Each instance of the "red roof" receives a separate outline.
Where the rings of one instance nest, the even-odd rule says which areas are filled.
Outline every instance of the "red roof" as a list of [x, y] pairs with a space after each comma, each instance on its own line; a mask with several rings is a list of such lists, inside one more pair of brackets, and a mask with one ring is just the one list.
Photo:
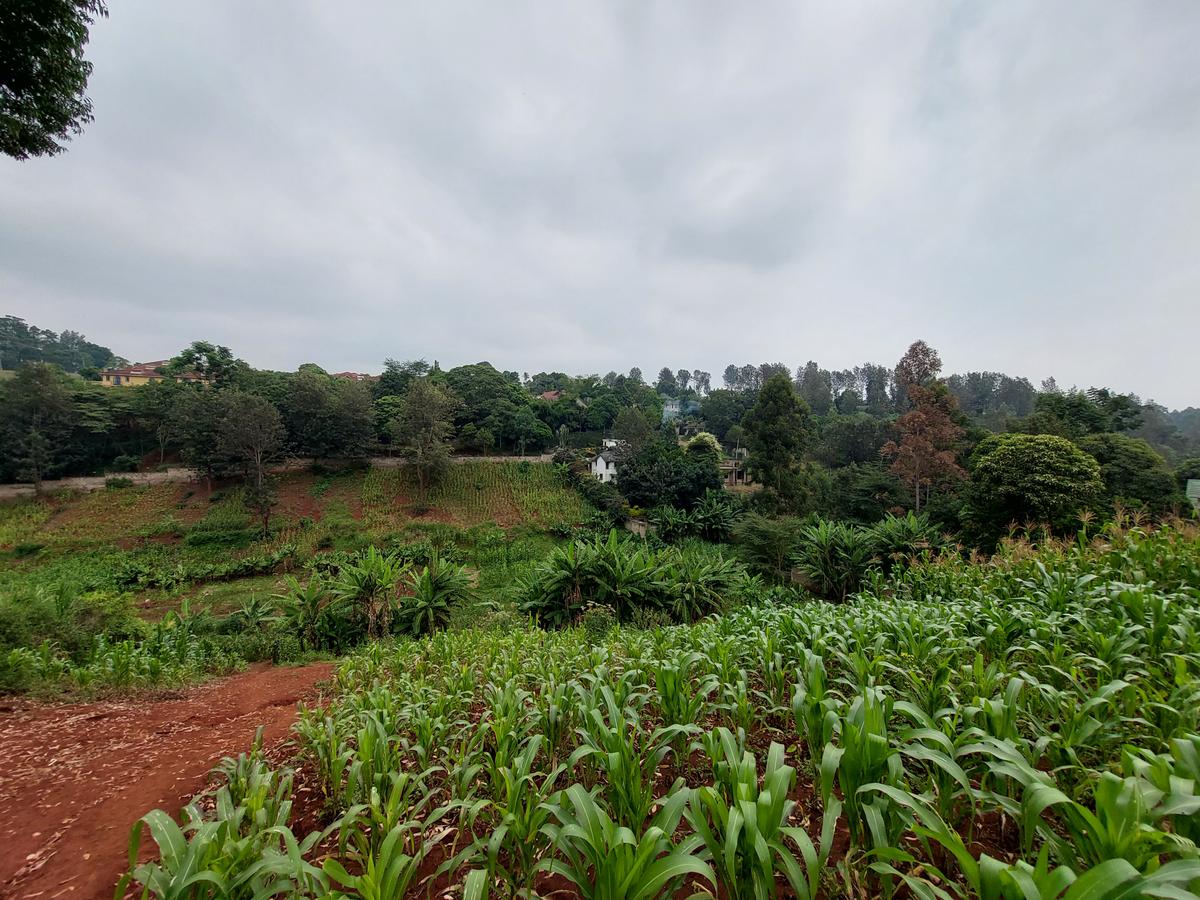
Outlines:
[[547, 391], [540, 394], [540, 398], [547, 401], [552, 402], [556, 401], [562, 397], [563, 392], [558, 390], [550, 390], [552, 391]]
[[361, 373], [346, 371], [347, 372], [334, 373], [332, 377], [346, 379], [360, 382], [365, 381], [375, 381], [379, 380], [379, 376]]
[[[128, 366], [101, 370], [99, 374], [103, 375], [124, 377], [152, 377], [161, 375], [157, 370], [168, 365], [169, 360], [159, 360], [140, 363], [135, 363]], [[195, 372], [177, 373], [174, 377], [186, 380], [203, 380], [201, 375]]]

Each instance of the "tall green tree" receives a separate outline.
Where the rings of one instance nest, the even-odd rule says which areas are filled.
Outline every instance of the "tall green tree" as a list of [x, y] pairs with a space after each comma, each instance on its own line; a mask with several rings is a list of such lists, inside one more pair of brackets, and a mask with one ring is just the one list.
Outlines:
[[810, 440], [810, 415], [806, 404], [795, 394], [790, 377], [782, 372], [772, 376], [764, 385], [753, 408], [748, 412], [743, 421], [749, 455], [747, 465], [751, 475], [786, 504], [793, 500], [798, 488], [796, 479], [801, 461]]
[[281, 458], [284, 448], [285, 431], [280, 413], [269, 401], [255, 395], [232, 391], [220, 396], [221, 415], [217, 427], [218, 448], [233, 467], [241, 469], [250, 485], [259, 490], [264, 484], [269, 466]]
[[678, 395], [679, 389], [675, 374], [669, 367], [663, 367], [660, 371], [656, 381], [655, 388], [658, 393], [665, 396], [672, 397]]
[[45, 362], [57, 365], [67, 372], [88, 373], [112, 363], [116, 359], [110, 349], [91, 342], [78, 332], [65, 330], [59, 334], [53, 331], [29, 325], [20, 317], [3, 315], [0, 319], [0, 369], [16, 370], [28, 362]]
[[626, 443], [635, 452], [643, 447], [654, 438], [656, 431], [644, 414], [639, 409], [627, 407], [620, 410], [613, 424], [613, 433], [614, 437]]
[[224, 387], [230, 385], [241, 370], [246, 368], [246, 364], [235, 358], [229, 348], [204, 341], [195, 341], [168, 362], [164, 369], [167, 373], [178, 374], [194, 372], [217, 387]]
[[748, 392], [725, 389], [717, 389], [709, 392], [701, 402], [700, 415], [709, 431], [720, 436], [727, 435], [730, 429], [740, 424], [745, 415], [754, 404], [754, 396]]
[[273, 482], [268, 475], [268, 468], [282, 456], [285, 445], [285, 430], [280, 413], [268, 400], [255, 395], [231, 391], [220, 395], [220, 403], [223, 409], [217, 432], [219, 449], [232, 466], [241, 469], [245, 480], [244, 499], [246, 506], [259, 517], [264, 535], [269, 531], [271, 511], [276, 502], [276, 493]]
[[393, 441], [407, 461], [423, 494], [444, 473], [450, 462], [450, 443], [454, 430], [454, 418], [463, 403], [450, 388], [428, 377], [413, 380], [391, 425]]
[[1113, 503], [1120, 502], [1143, 505], [1153, 513], [1160, 514], [1169, 510], [1174, 504], [1182, 502], [1172, 473], [1163, 458], [1144, 440], [1116, 433], [1083, 436], [1077, 442], [1082, 449], [1098, 461], [1108, 500]]
[[357, 459], [368, 455], [374, 436], [374, 414], [369, 386], [349, 379], [331, 377], [316, 366], [306, 365], [290, 378], [281, 409], [288, 432], [289, 443], [297, 454], [319, 458]]
[[57, 472], [65, 458], [76, 418], [66, 377], [56, 367], [42, 363], [32, 363], [22, 367], [12, 379], [0, 383], [0, 442], [3, 448], [4, 463], [11, 477], [34, 482], [36, 492], [41, 492], [43, 480]]
[[163, 462], [167, 449], [175, 439], [176, 407], [181, 402], [182, 392], [192, 390], [189, 386], [182, 384], [171, 379], [162, 379], [133, 389], [133, 407], [134, 415], [142, 428], [154, 437], [159, 453], [159, 464]]
[[6, 0], [0, 6], [0, 152], [17, 159], [58, 154], [66, 148], [62, 144], [82, 132], [84, 126], [92, 121], [92, 103], [85, 93], [93, 65], [83, 55], [95, 19], [108, 15], [103, 0]]
[[423, 377], [430, 373], [430, 365], [424, 359], [412, 360], [402, 362], [388, 357], [385, 361], [384, 369], [379, 378], [374, 384], [374, 394], [376, 398], [388, 396], [403, 396], [414, 379]]
[[967, 516], [984, 540], [995, 541], [1012, 525], [1046, 525], [1058, 533], [1069, 532], [1079, 524], [1081, 512], [1096, 510], [1103, 502], [1105, 490], [1097, 461], [1070, 441], [1059, 436], [1015, 434], [989, 436], [977, 446], [971, 460]]
[[832, 410], [834, 405], [830, 372], [821, 368], [815, 361], [810, 361], [796, 372], [796, 386], [798, 394], [806, 403], [815, 415], [824, 416]]

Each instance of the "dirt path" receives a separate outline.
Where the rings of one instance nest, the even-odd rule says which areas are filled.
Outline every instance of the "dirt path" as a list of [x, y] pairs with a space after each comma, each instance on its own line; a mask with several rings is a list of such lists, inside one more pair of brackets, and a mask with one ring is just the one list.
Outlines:
[[267, 742], [282, 740], [295, 719], [297, 701], [316, 696], [316, 683], [329, 677], [333, 665], [324, 663], [295, 668], [256, 666], [247, 672], [180, 692], [176, 699], [61, 705], [11, 704], [0, 713], [0, 898], [109, 898], [126, 865], [127, 841], [131, 824], [157, 806], [175, 813], [204, 786], [208, 772], [219, 759], [248, 749], [258, 725], [265, 725]]

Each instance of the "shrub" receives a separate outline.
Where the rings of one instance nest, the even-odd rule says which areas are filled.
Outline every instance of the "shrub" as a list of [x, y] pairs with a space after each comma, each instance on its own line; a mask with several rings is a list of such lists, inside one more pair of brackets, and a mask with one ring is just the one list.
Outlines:
[[757, 513], [752, 513], [741, 520], [734, 529], [733, 535], [740, 556], [753, 570], [776, 582], [786, 581], [790, 578], [794, 558], [799, 546], [802, 520], [790, 517], [770, 518]]
[[580, 625], [591, 644], [602, 644], [611, 634], [618, 625], [617, 618], [612, 607], [602, 604], [589, 603], [584, 608], [580, 616]]
[[799, 548], [796, 555], [797, 566], [810, 583], [814, 592], [828, 600], [843, 602], [851, 594], [858, 590], [867, 571], [875, 562], [873, 538], [870, 531], [847, 523], [826, 521], [820, 521], [801, 530]]
[[127, 454], [122, 454], [113, 458], [112, 462], [108, 466], [109, 471], [118, 472], [133, 472], [137, 471], [140, 461], [138, 457]]
[[411, 596], [403, 597], [396, 612], [396, 625], [399, 630], [414, 636], [426, 634], [447, 626], [454, 608], [463, 604], [471, 597], [470, 579], [464, 568], [442, 560], [435, 554], [420, 572], [411, 574], [410, 579]]
[[622, 537], [614, 530], [602, 539], [580, 540], [555, 551], [518, 584], [521, 609], [546, 625], [560, 627], [576, 622], [590, 603], [610, 607], [619, 621], [632, 621], [646, 609], [658, 611], [665, 620], [689, 621], [718, 610], [726, 600], [735, 596], [746, 575], [743, 567], [718, 555], [695, 550], [689, 552], [670, 547], [656, 550], [630, 537]]

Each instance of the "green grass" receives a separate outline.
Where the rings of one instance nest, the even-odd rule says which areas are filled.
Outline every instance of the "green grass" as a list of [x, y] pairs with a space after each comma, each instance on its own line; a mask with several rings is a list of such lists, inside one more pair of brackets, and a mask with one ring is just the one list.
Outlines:
[[[544, 464], [472, 462], [452, 466], [445, 482], [420, 503], [401, 469], [375, 469], [314, 476], [306, 474], [284, 475], [279, 482], [281, 502], [273, 517], [271, 534], [263, 538], [243, 504], [237, 485], [220, 488], [210, 496], [195, 485], [135, 486], [0, 503], [0, 591], [66, 586], [75, 591], [129, 590], [120, 573], [147, 567], [167, 572], [186, 571], [293, 549], [297, 566], [316, 553], [423, 539], [438, 531], [464, 551], [486, 597], [501, 597], [531, 561], [545, 554], [556, 541], [544, 533], [582, 522], [587, 505]], [[258, 589], [255, 578], [199, 586], [184, 578], [166, 589], [136, 589], [136, 601], [152, 615], [177, 607], [184, 597], [207, 596], [220, 608], [236, 604], [239, 597]], [[499, 520], [509, 534], [493, 524]]]
[[37, 542], [42, 528], [51, 514], [49, 505], [29, 499], [20, 499], [0, 504], [0, 549], [10, 549], [19, 544]]
[[586, 504], [578, 494], [563, 483], [554, 468], [549, 465], [515, 461], [511, 462], [467, 462], [452, 466], [440, 484], [429, 493], [428, 502], [430, 506], [448, 511], [466, 527], [493, 521], [503, 525], [530, 522], [546, 527], [580, 522], [586, 516]]

